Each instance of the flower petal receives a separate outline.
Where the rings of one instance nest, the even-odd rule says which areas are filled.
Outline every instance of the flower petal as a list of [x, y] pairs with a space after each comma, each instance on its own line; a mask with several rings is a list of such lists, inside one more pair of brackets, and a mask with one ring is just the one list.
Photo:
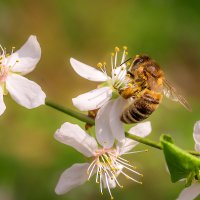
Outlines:
[[125, 77], [127, 73], [127, 69], [125, 68], [128, 68], [124, 65], [117, 67], [113, 70], [113, 76], [114, 74], [117, 76], [115, 76], [117, 80], [121, 80], [125, 78], [123, 77]]
[[100, 108], [98, 112], [95, 120], [96, 136], [98, 142], [105, 148], [109, 148], [113, 146], [114, 142], [114, 138], [112, 132], [112, 130], [110, 126], [110, 115], [109, 115], [113, 105], [114, 101], [110, 101]]
[[126, 100], [121, 97], [118, 97], [113, 103], [112, 110], [111, 108], [110, 115], [110, 125], [112, 132], [113, 136], [119, 141], [123, 140], [125, 137], [124, 131], [123, 124], [120, 119], [125, 106], [127, 102]]
[[197, 121], [194, 126], [193, 136], [195, 143], [200, 145], [200, 121]]
[[45, 104], [45, 100], [46, 96], [39, 85], [34, 82], [29, 80], [26, 78], [16, 74], [12, 74], [7, 77], [6, 86], [7, 89], [14, 100], [19, 104], [29, 109], [37, 107], [41, 105]]
[[77, 97], [72, 99], [73, 105], [81, 111], [85, 111], [98, 109], [99, 108], [112, 97], [112, 89], [111, 91], [110, 87], [102, 87], [88, 92], [78, 96]]
[[[128, 131], [129, 133], [140, 137], [145, 137], [150, 134], [151, 130], [151, 123], [149, 122], [143, 122], [145, 123], [140, 123], [133, 127]], [[119, 152], [120, 156], [121, 155], [129, 151], [138, 144], [138, 142], [128, 138], [125, 138], [125, 139], [117, 144], [117, 148]]]
[[87, 170], [89, 166], [89, 163], [86, 163], [82, 164], [75, 164], [73, 165], [69, 168], [64, 171], [61, 175], [57, 185], [55, 189], [56, 194], [61, 195], [82, 184], [87, 181], [88, 177]]
[[95, 68], [80, 62], [79, 61], [74, 59], [75, 58], [70, 58], [70, 62], [72, 66], [76, 73], [82, 77], [91, 81], [99, 82], [103, 82], [108, 80], [108, 76], [104, 73], [96, 69]]
[[6, 108], [5, 104], [3, 100], [3, 90], [1, 86], [0, 87], [0, 114], [1, 116], [4, 112]]
[[12, 54], [7, 58], [7, 62], [6, 65], [8, 66], [12, 66], [11, 71], [18, 73], [20, 73], [23, 75], [24, 75], [33, 71], [39, 61], [41, 57], [41, 49], [36, 37], [36, 36], [31, 35], [26, 42], [19, 50]]
[[196, 142], [195, 146], [195, 150], [199, 152], [200, 152], [200, 144], [197, 144]]
[[78, 151], [85, 155], [85, 156], [90, 157], [94, 155], [95, 150], [97, 150], [98, 146], [96, 140], [92, 137], [90, 136], [83, 130], [77, 125], [66, 122], [66, 123], [63, 124], [60, 129], [57, 130], [54, 136], [56, 140], [57, 139], [60, 142], [70, 146], [74, 148]]
[[144, 137], [148, 136], [151, 132], [152, 130], [150, 121], [148, 121], [146, 122], [140, 123], [133, 127], [128, 131], [129, 133], [140, 137]]
[[182, 191], [177, 199], [178, 200], [192, 200], [196, 198], [200, 193], [200, 184], [198, 183], [194, 183], [196, 184], [192, 184], [191, 186], [184, 189]]

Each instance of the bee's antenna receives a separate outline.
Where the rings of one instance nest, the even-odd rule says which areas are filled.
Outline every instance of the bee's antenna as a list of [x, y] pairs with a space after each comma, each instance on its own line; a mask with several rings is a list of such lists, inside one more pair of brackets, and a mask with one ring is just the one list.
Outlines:
[[130, 58], [128, 59], [119, 65], [121, 66], [133, 58]]

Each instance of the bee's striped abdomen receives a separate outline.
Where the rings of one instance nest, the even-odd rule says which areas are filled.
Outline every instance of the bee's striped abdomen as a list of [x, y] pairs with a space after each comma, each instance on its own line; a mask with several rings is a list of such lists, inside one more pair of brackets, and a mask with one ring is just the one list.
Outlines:
[[139, 122], [149, 117], [156, 109], [158, 107], [162, 97], [162, 95], [158, 93], [150, 92], [152, 91], [147, 91], [139, 98], [137, 99], [123, 111], [121, 118], [121, 121], [128, 124], [135, 123]]

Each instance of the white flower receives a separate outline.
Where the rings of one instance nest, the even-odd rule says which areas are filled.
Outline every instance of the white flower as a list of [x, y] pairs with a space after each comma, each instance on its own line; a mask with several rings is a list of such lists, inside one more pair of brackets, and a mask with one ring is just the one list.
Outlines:
[[[200, 183], [196, 180], [194, 180], [191, 186], [184, 189], [183, 190], [180, 194], [178, 198], [176, 199], [179, 200], [192, 200], [196, 198], [200, 193]], [[194, 126], [193, 139], [194, 137], [195, 145], [195, 150], [199, 152], [200, 152], [200, 121], [197, 121]]]
[[108, 76], [106, 69], [106, 64], [98, 63], [97, 65], [101, 70], [101, 71], [94, 68], [78, 61], [73, 58], [69, 59], [72, 66], [76, 73], [80, 75], [82, 77], [91, 81], [100, 82], [104, 82], [98, 88], [78, 96], [77, 97], [72, 99], [73, 103], [73, 105], [82, 111], [94, 110], [99, 108], [112, 98], [113, 93], [116, 93], [121, 89], [125, 87], [129, 84], [128, 80], [126, 79], [127, 69], [126, 61], [125, 61], [127, 53], [127, 47], [124, 47], [124, 50], [119, 64], [118, 59], [118, 55], [119, 49], [117, 46], [115, 49], [115, 55], [113, 52], [111, 55], [111, 67], [112, 69], [111, 76]]
[[13, 53], [14, 47], [10, 55], [6, 54], [6, 50], [1, 47], [2, 52], [0, 56], [0, 115], [5, 111], [6, 107], [3, 100], [3, 95], [5, 95], [9, 92], [12, 98], [19, 104], [29, 109], [37, 107], [45, 103], [46, 96], [39, 85], [34, 82], [29, 80], [22, 76], [29, 73], [34, 70], [35, 66], [39, 62], [41, 55], [41, 49], [39, 44], [35, 36], [30, 36], [25, 44], [17, 51]]
[[120, 117], [126, 104], [126, 100], [121, 97], [120, 97], [115, 100], [111, 100], [103, 105], [99, 110], [96, 117], [95, 121], [96, 129], [96, 136], [97, 138], [99, 143], [107, 148], [108, 148], [112, 147], [115, 141], [115, 139], [119, 141], [125, 139], [123, 124], [120, 119]]
[[[122, 187], [118, 181], [118, 176], [121, 174], [127, 178], [135, 182], [142, 183], [126, 173], [128, 172], [141, 176], [129, 162], [125, 159], [121, 157], [124, 154], [137, 153], [135, 152], [128, 152], [139, 143], [127, 138], [120, 143], [118, 143], [114, 146], [107, 148], [103, 145], [99, 148], [95, 139], [89, 135], [77, 125], [66, 122], [57, 130], [55, 134], [55, 138], [59, 141], [67, 145], [74, 147], [77, 151], [81, 152], [84, 156], [92, 158], [90, 163], [75, 164], [69, 168], [64, 171], [61, 176], [56, 187], [55, 192], [60, 195], [65, 193], [89, 180], [96, 173], [96, 183], [99, 183], [101, 192], [103, 195], [103, 187], [108, 189], [109, 194], [113, 199], [111, 189], [117, 186]], [[144, 122], [146, 123], [141, 123], [130, 129], [128, 133], [137, 135], [143, 137], [147, 136], [151, 131], [151, 126], [150, 122]], [[100, 137], [96, 139], [99, 142]], [[107, 138], [108, 142], [109, 144], [109, 138]]]

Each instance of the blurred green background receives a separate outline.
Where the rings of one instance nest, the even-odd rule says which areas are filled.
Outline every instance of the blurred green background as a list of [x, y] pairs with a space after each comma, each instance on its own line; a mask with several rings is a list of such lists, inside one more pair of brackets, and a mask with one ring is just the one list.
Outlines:
[[[187, 149], [193, 149], [194, 144], [192, 136], [194, 122], [200, 119], [200, 83], [199, 79], [200, 69], [199, 65], [200, 61], [200, 25], [200, 1], [146, 0], [103, 1], [53, 0], [0, 0], [0, 43], [8, 49], [15, 45], [17, 49], [25, 42], [29, 35], [36, 34], [42, 49], [42, 58], [35, 71], [27, 76], [41, 85], [50, 100], [72, 108], [71, 98], [94, 88], [96, 84], [79, 77], [72, 69], [69, 63], [69, 58], [73, 57], [91, 65], [95, 65], [100, 61], [110, 61], [110, 53], [115, 46], [128, 45], [130, 56], [142, 53], [148, 54], [160, 63], [169, 80], [174, 83], [187, 98], [193, 109], [192, 113], [187, 112], [183, 107], [169, 100], [165, 100], [156, 112], [150, 117], [153, 127], [153, 133], [148, 137], [157, 141], [161, 133], [168, 133], [172, 135], [177, 145]], [[81, 123], [44, 105], [33, 110], [28, 110], [16, 104], [10, 97], [6, 95], [5, 100], [8, 109], [0, 118], [0, 200], [69, 200], [80, 199], [84, 200], [101, 199], [110, 199], [106, 191], [102, 197], [97, 184], [90, 182], [85, 184], [63, 196], [58, 196], [54, 193], [54, 189], [61, 172], [74, 163], [85, 161], [82, 155], [73, 149], [54, 140], [53, 135], [55, 131], [65, 121]], [[142, 200], [153, 199], [174, 200], [185, 185], [181, 183], [172, 184], [166, 169], [162, 151], [148, 148], [150, 152], [129, 156], [144, 174], [143, 185], [133, 183], [122, 178], [121, 181], [126, 187], [112, 191], [115, 199], [138, 199]], [[145, 149], [145, 145], [139, 145], [137, 149]]]

